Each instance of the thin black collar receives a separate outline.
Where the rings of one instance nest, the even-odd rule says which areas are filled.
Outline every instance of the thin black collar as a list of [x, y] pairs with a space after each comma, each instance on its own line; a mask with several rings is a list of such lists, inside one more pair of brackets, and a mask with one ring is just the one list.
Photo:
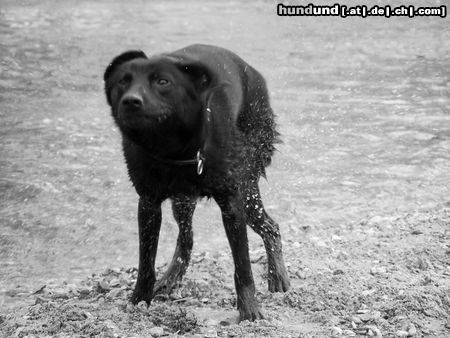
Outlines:
[[150, 155], [153, 159], [164, 164], [178, 166], [185, 166], [196, 165], [197, 167], [197, 175], [201, 175], [202, 174], [205, 162], [205, 158], [201, 148], [199, 149], [193, 159], [184, 160], [180, 160], [166, 159], [158, 157], [154, 155]]
[[153, 159], [164, 164], [172, 165], [177, 166], [186, 166], [195, 165], [197, 169], [196, 171], [199, 176], [203, 173], [204, 166], [206, 161], [205, 154], [206, 141], [208, 137], [209, 128], [210, 120], [211, 110], [208, 106], [205, 110], [206, 110], [206, 127], [205, 138], [202, 145], [198, 150], [194, 158], [193, 159], [181, 160], [166, 159], [158, 157], [154, 155], [150, 155]]

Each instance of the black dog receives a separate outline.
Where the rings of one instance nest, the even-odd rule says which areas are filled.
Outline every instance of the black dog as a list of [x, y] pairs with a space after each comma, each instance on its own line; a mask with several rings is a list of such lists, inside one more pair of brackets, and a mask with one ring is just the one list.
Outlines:
[[[130, 177], [140, 197], [138, 211], [140, 253], [138, 277], [132, 300], [135, 304], [144, 299], [148, 304], [157, 292], [168, 293], [181, 279], [187, 269], [193, 244], [192, 219], [197, 197], [214, 197], [220, 207], [226, 232], [231, 248], [235, 266], [235, 283], [240, 320], [252, 320], [263, 318], [255, 294], [255, 288], [249, 256], [246, 224], [250, 225], [263, 239], [268, 258], [268, 283], [270, 292], [285, 291], [289, 288], [289, 281], [283, 260], [279, 226], [271, 219], [263, 208], [258, 185], [259, 177], [265, 175], [265, 167], [270, 164], [278, 134], [275, 129], [274, 119], [264, 79], [257, 71], [235, 54], [222, 48], [203, 45], [192, 45], [175, 52], [148, 58], [142, 51], [129, 51], [117, 56], [107, 68], [104, 75], [106, 96], [114, 119], [122, 133], [124, 153]], [[167, 198], [171, 199], [174, 216], [180, 228], [175, 253], [167, 272], [156, 284], [154, 265], [161, 222], [161, 204]]]

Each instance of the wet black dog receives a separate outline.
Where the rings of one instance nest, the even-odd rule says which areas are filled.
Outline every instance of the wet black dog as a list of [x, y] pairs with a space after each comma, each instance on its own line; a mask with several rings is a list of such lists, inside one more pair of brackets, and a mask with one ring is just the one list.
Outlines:
[[[240, 320], [253, 320], [263, 318], [255, 295], [255, 288], [249, 256], [246, 224], [250, 225], [263, 239], [268, 257], [268, 283], [270, 292], [285, 291], [289, 288], [289, 281], [283, 260], [279, 228], [263, 208], [258, 185], [259, 177], [265, 175], [265, 167], [270, 164], [278, 134], [275, 129], [274, 119], [264, 79], [257, 71], [232, 52], [218, 47], [202, 45], [193, 45], [174, 52], [148, 58], [142, 51], [128, 51], [116, 57], [107, 68], [104, 75], [106, 95], [115, 121], [122, 133], [124, 153], [130, 177], [140, 197], [138, 211], [140, 254], [138, 277], [132, 300], [135, 303], [143, 300], [149, 303], [156, 293], [169, 292], [181, 279], [187, 268], [193, 243], [192, 218], [197, 198], [205, 196], [214, 198], [220, 207], [226, 232], [231, 248], [235, 266], [235, 283]], [[154, 265], [161, 222], [161, 203], [167, 198], [171, 199], [174, 216], [180, 228], [175, 253], [167, 272], [156, 284]]]

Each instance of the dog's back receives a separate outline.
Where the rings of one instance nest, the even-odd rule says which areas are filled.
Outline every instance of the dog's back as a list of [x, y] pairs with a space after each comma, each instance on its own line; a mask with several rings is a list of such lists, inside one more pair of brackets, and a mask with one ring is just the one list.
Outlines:
[[265, 175], [265, 167], [269, 165], [275, 149], [274, 144], [279, 142], [279, 135], [277, 131], [273, 112], [271, 108], [265, 80], [261, 74], [236, 54], [222, 47], [200, 44], [196, 44], [185, 47], [167, 55], [180, 59], [195, 60], [200, 61], [206, 65], [214, 75], [212, 86], [227, 86], [229, 97], [227, 101], [230, 116], [234, 121], [239, 130], [244, 134], [244, 143], [251, 148], [246, 156], [250, 156], [250, 164], [257, 175]]

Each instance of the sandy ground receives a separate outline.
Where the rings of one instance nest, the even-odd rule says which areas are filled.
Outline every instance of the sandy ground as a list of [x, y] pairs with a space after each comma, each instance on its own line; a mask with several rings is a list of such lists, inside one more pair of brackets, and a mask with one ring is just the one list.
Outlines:
[[[448, 18], [277, 18], [274, 3], [263, 1], [249, 3], [190, 1], [182, 5], [173, 1], [64, 1], [25, 1], [20, 3], [4, 0], [0, 8], [0, 173], [0, 336], [114, 337], [159, 336], [237, 337], [420, 336], [450, 337], [450, 27]], [[103, 94], [102, 73], [112, 58], [124, 50], [140, 48], [149, 54], [173, 50], [197, 42], [220, 45], [236, 52], [266, 76], [283, 141], [268, 172], [268, 181], [260, 182], [267, 211], [280, 223], [292, 289], [286, 294], [269, 294], [265, 280], [266, 266], [263, 245], [255, 234], [250, 235], [251, 254], [258, 292], [266, 319], [258, 322], [238, 324], [232, 275], [233, 267], [217, 206], [211, 202], [201, 202], [194, 217], [195, 244], [193, 261], [182, 284], [166, 299], [158, 299], [148, 308], [140, 304], [132, 307], [127, 300], [136, 277], [137, 251], [137, 197], [127, 178], [118, 132], [111, 120]], [[166, 204], [157, 263], [160, 272], [164, 271], [174, 249], [177, 227]]]

